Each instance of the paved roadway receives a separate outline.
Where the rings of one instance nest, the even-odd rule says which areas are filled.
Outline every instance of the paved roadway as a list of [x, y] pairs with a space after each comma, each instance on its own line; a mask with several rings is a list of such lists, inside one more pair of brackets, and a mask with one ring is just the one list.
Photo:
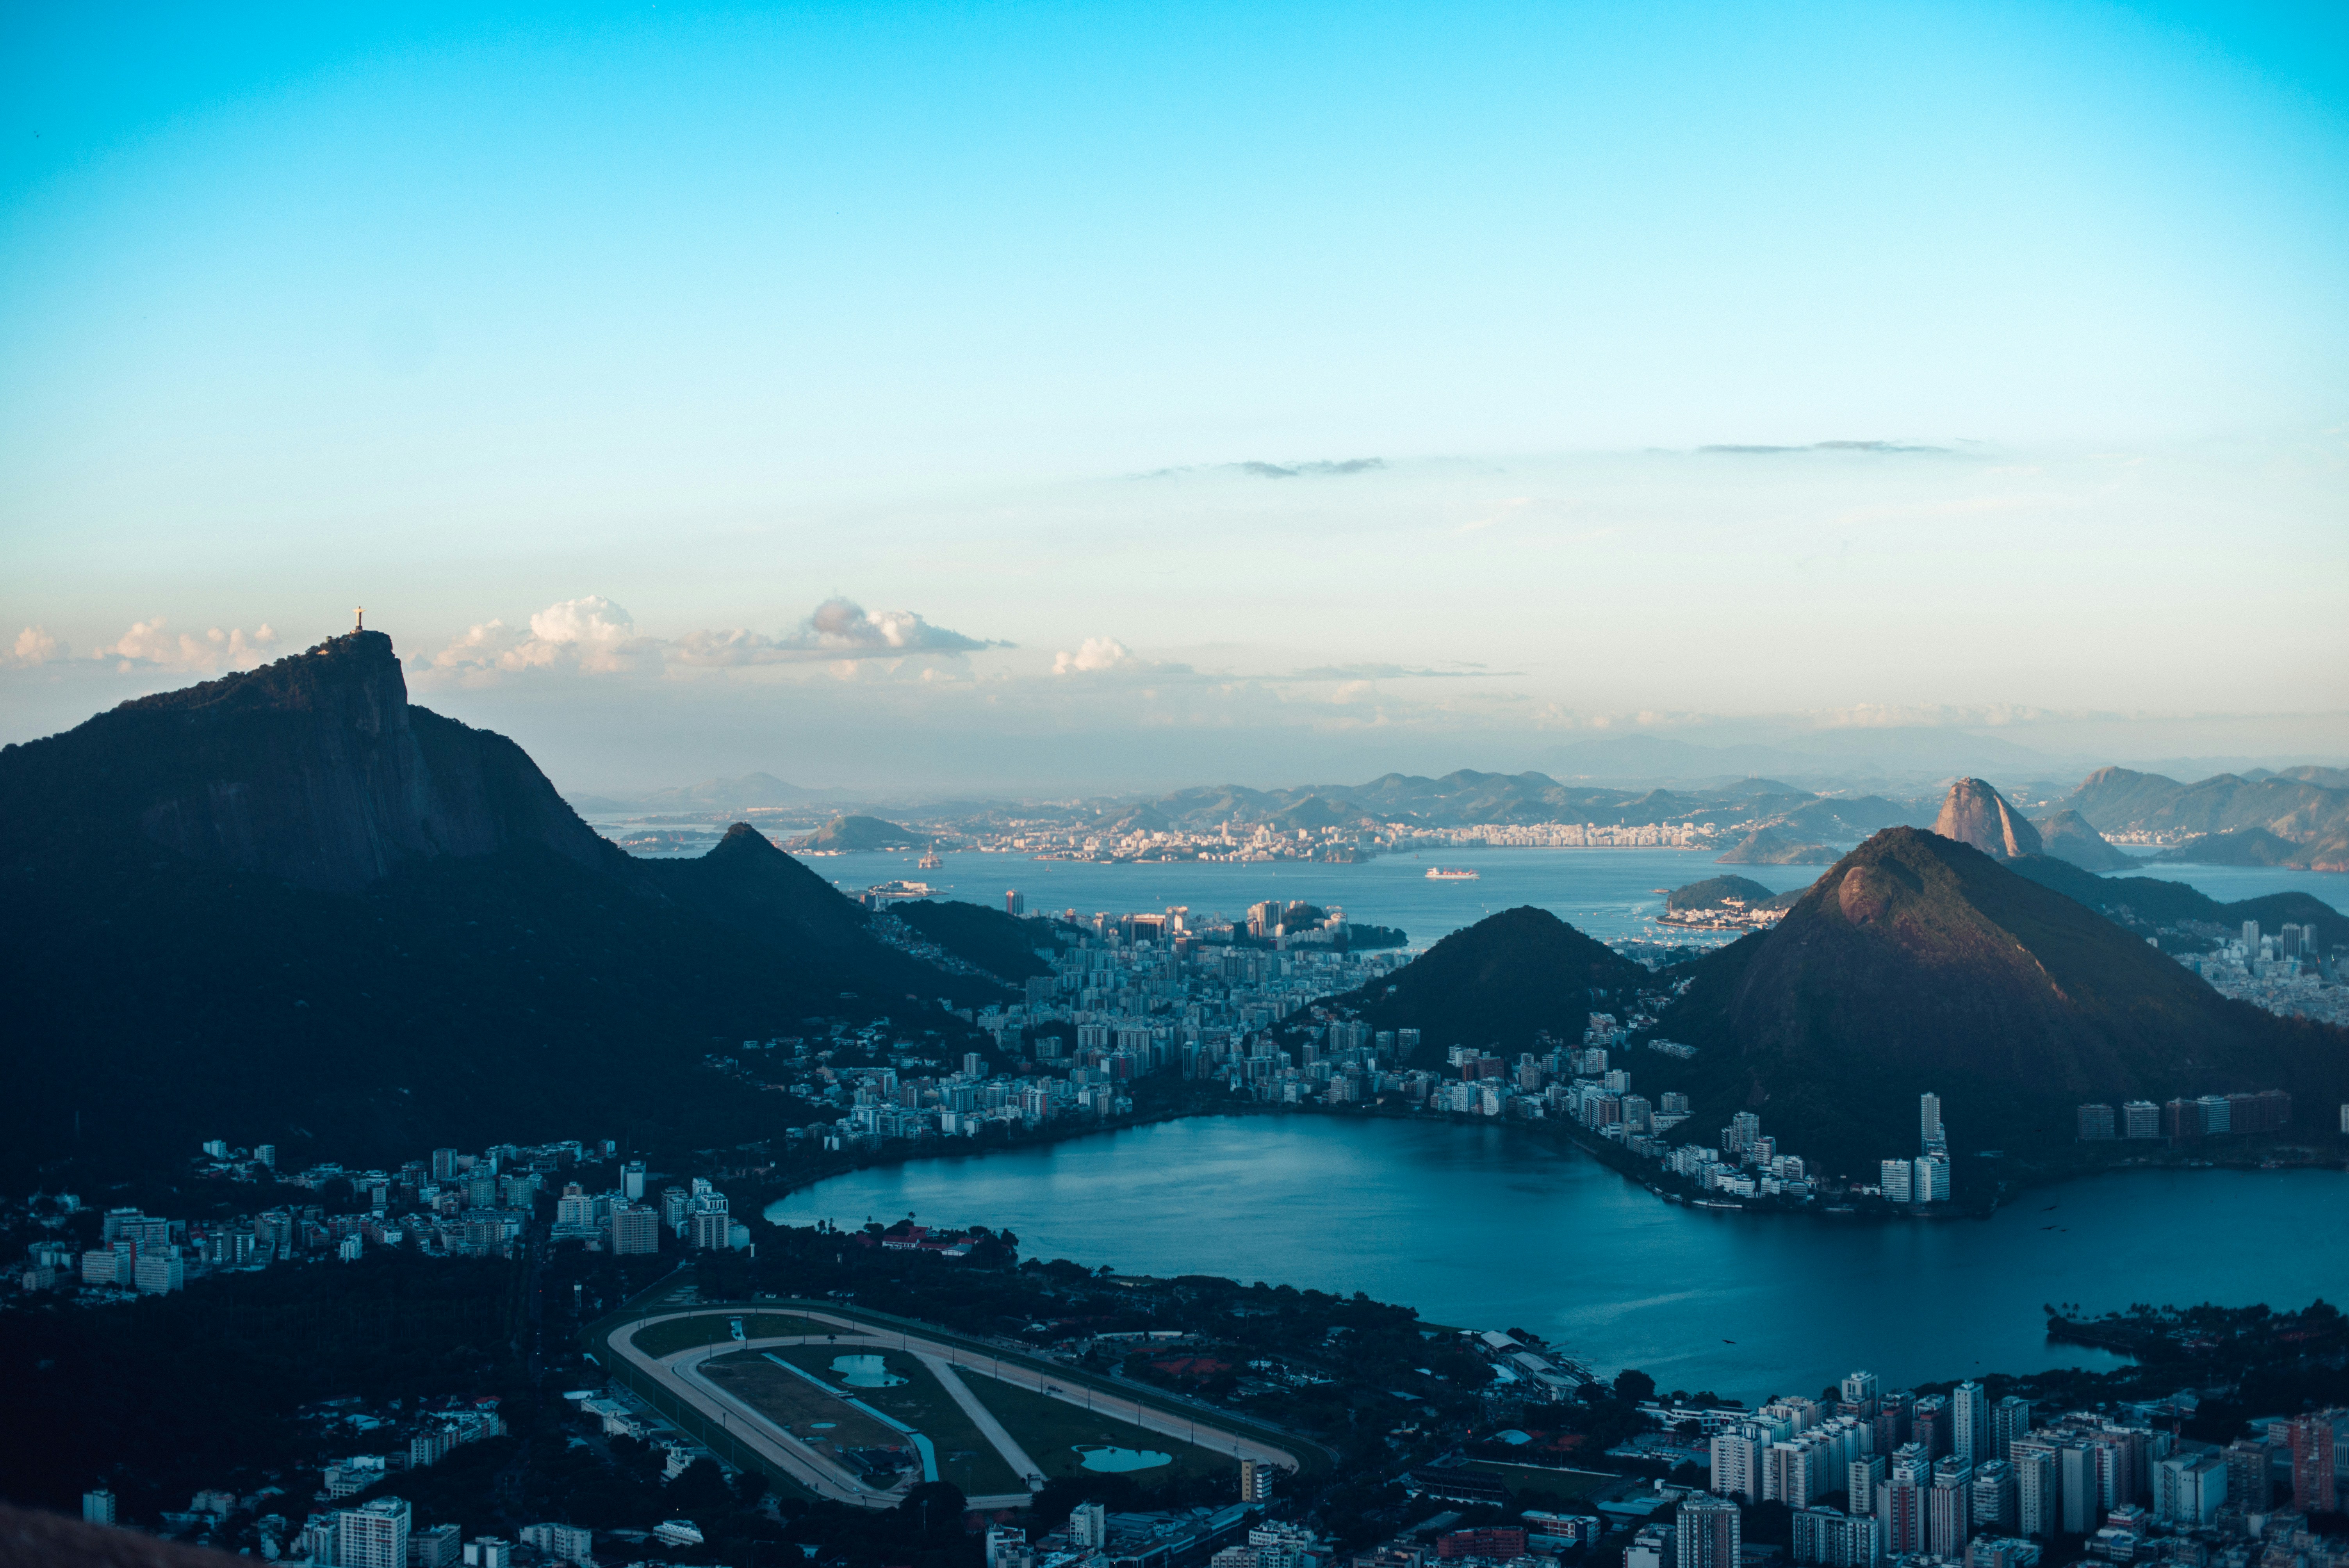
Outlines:
[[[880, 1490], [706, 1378], [698, 1367], [714, 1356], [809, 1344], [901, 1350], [922, 1360], [1019, 1475], [1035, 1475], [1040, 1470], [997, 1420], [971, 1395], [955, 1368], [969, 1369], [1199, 1447], [1295, 1470], [1299, 1463], [1292, 1453], [1224, 1429], [1081, 1384], [1061, 1385], [1051, 1371], [1004, 1360], [905, 1330], [886, 1330], [826, 1311], [793, 1307], [790, 1315], [836, 1326], [840, 1334], [719, 1341], [657, 1357], [635, 1346], [636, 1333], [654, 1324], [688, 1316], [752, 1315], [744, 1309], [678, 1311], [646, 1317], [612, 1334], [609, 1346], [657, 1385], [819, 1495], [862, 1507], [895, 1507], [910, 1486], [905, 1481]], [[970, 1507], [989, 1510], [1024, 1506], [1029, 1497], [1024, 1493], [969, 1497]]]

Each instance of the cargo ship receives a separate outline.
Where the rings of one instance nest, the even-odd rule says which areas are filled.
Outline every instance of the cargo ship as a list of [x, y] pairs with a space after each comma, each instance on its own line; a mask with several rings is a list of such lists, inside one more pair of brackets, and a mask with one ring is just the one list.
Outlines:
[[1431, 867], [1425, 874], [1428, 880], [1478, 880], [1479, 872], [1472, 869], [1448, 869], [1437, 866]]

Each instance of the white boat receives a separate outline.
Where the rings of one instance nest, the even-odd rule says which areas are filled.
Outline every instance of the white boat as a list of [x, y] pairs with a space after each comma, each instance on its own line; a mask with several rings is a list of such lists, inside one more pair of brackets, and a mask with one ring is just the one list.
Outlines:
[[1425, 875], [1428, 880], [1478, 880], [1479, 872], [1472, 869], [1448, 869], [1439, 866], [1429, 868]]

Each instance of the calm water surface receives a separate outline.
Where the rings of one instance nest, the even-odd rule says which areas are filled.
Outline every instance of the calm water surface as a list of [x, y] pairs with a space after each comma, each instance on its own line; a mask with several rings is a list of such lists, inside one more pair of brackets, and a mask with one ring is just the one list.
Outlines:
[[1298, 1117], [1195, 1118], [1033, 1150], [910, 1163], [842, 1176], [786, 1198], [767, 1212], [779, 1223], [888, 1222], [913, 1212], [926, 1222], [1009, 1226], [1026, 1255], [1163, 1275], [1196, 1272], [1351, 1294], [1415, 1306], [1427, 1320], [1469, 1327], [1527, 1327], [1604, 1370], [1638, 1366], [1666, 1388], [1707, 1389], [1751, 1400], [1775, 1392], [1813, 1392], [1857, 1367], [1899, 1384], [1982, 1373], [2116, 1364], [2104, 1354], [2045, 1342], [2041, 1304], [2302, 1304], [2349, 1291], [2349, 1176], [2339, 1172], [2145, 1171], [2076, 1181], [2030, 1195], [1985, 1222], [1873, 1224], [1717, 1213], [1667, 1205], [1576, 1150], [1556, 1150], [1498, 1129]]
[[[1341, 865], [1308, 862], [1100, 864], [966, 851], [946, 854], [942, 868], [922, 872], [910, 855], [862, 853], [809, 859], [811, 869], [852, 891], [893, 878], [923, 881], [939, 896], [1001, 907], [1006, 890], [1021, 890], [1030, 911], [1148, 912], [1176, 904], [1242, 918], [1248, 904], [1273, 897], [1342, 906], [1351, 921], [1402, 928], [1414, 946], [1426, 946], [1492, 913], [1526, 904], [1545, 908], [1597, 939], [1713, 940], [1656, 926], [1665, 891], [1727, 872], [1745, 877], [1778, 892], [1810, 885], [1823, 866], [1721, 866], [1709, 851], [1664, 849], [1523, 849], [1455, 850]], [[2166, 865], [2137, 867], [2130, 872], [2182, 881], [2223, 902], [2302, 890], [2349, 913], [2349, 875], [2277, 869]], [[1477, 870], [1475, 882], [1429, 882], [1424, 872], [1433, 864]]]

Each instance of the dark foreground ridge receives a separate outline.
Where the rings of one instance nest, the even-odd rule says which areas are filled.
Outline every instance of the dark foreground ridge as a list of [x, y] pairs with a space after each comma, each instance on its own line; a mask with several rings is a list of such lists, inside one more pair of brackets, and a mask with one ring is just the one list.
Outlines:
[[905, 1016], [1001, 994], [981, 978], [951, 975], [876, 941], [868, 913], [746, 825], [698, 861], [636, 861], [590, 830], [514, 742], [412, 706], [388, 637], [362, 631], [257, 670], [119, 707], [63, 734], [0, 751], [0, 977], [11, 999], [12, 1048], [0, 1063], [0, 1161], [17, 1180], [75, 1160], [90, 1174], [179, 1163], [203, 1136], [364, 1161], [412, 1149], [615, 1126], [636, 1139], [733, 1143], [778, 1132], [776, 1099], [699, 1070], [714, 1042], [771, 1035], [810, 1014]]

